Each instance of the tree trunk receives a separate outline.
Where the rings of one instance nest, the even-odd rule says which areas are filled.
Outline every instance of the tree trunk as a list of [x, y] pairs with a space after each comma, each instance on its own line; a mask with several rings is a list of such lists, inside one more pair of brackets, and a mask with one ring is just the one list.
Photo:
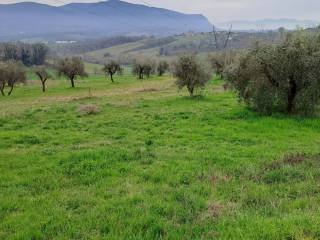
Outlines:
[[292, 113], [294, 109], [295, 105], [295, 99], [297, 92], [297, 86], [294, 80], [290, 78], [289, 81], [289, 88], [287, 98], [287, 111], [288, 113]]
[[143, 79], [143, 69], [140, 69], [139, 74], [139, 79]]
[[113, 75], [114, 74], [110, 73], [110, 78], [112, 82], [113, 84], [114, 82]]
[[71, 80], [71, 84], [72, 88], [75, 88], [74, 77], [71, 77], [70, 80]]
[[45, 81], [42, 81], [42, 91], [45, 92], [46, 90], [45, 85]]
[[12, 83], [9, 93], [8, 91], [8, 96], [10, 96], [13, 90], [14, 86]]
[[192, 97], [194, 96], [194, 87], [188, 87], [188, 90], [191, 98]]
[[0, 87], [0, 91], [2, 96], [5, 96], [4, 90], [5, 84], [3, 83]]

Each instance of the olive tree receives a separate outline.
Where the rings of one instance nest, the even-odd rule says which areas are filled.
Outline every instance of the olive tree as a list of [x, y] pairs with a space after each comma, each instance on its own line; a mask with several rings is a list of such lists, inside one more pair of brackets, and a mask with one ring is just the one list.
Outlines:
[[111, 81], [114, 82], [113, 76], [116, 74], [122, 74], [123, 70], [119, 62], [118, 62], [114, 60], [111, 60], [105, 64], [103, 68], [104, 69], [102, 69], [105, 74], [110, 76]]
[[9, 87], [8, 96], [12, 94], [14, 87], [17, 83], [24, 83], [26, 80], [26, 73], [24, 67], [21, 63], [18, 63], [13, 61], [9, 61], [4, 63], [0, 63], [0, 90], [3, 97], [5, 94], [4, 90], [6, 85]]
[[173, 74], [177, 79], [176, 83], [179, 88], [187, 87], [189, 93], [191, 97], [195, 95], [194, 94], [195, 89], [200, 87], [203, 88], [211, 78], [211, 75], [209, 71], [205, 66], [205, 64], [204, 64], [197, 59], [195, 55], [187, 55], [189, 56], [184, 56], [180, 57], [178, 61], [174, 64]]
[[144, 77], [145, 76], [150, 77], [150, 76], [154, 71], [154, 64], [152, 60], [146, 59], [140, 58], [142, 59], [138, 59], [134, 60], [132, 68], [132, 72], [133, 74], [138, 76], [138, 79], [143, 79]]
[[147, 63], [144, 67], [144, 74], [148, 79], [153, 73], [154, 75], [155, 69], [155, 64], [152, 62]]
[[0, 62], [0, 91], [2, 96], [5, 96], [4, 90], [6, 85], [6, 78], [5, 76], [6, 72], [6, 68], [4, 63], [2, 62]]
[[161, 76], [166, 73], [166, 70], [167, 72], [169, 68], [169, 64], [165, 61], [161, 60], [163, 61], [161, 61], [158, 63], [157, 70], [158, 76]]
[[226, 71], [226, 76], [238, 94], [240, 99], [258, 111], [265, 113], [270, 113], [274, 111], [281, 111], [289, 113], [297, 112], [308, 113], [314, 111], [320, 100], [320, 40], [319, 36], [299, 36], [292, 35], [283, 40], [279, 45], [264, 45], [258, 44], [246, 54], [240, 58], [239, 62], [231, 67]]
[[214, 53], [208, 56], [209, 61], [214, 71], [219, 77], [223, 78], [223, 73], [228, 66], [234, 62], [237, 57], [238, 53], [234, 51], [230, 50], [226, 50], [226, 51]]
[[62, 75], [68, 78], [71, 82], [71, 85], [73, 89], [75, 86], [75, 79], [78, 77], [87, 77], [88, 75], [85, 71], [85, 67], [83, 62], [81, 58], [77, 57], [73, 57], [71, 58], [67, 58], [58, 60], [57, 66], [56, 66], [58, 73], [59, 76], [63, 76]]
[[46, 90], [46, 84], [47, 80], [51, 78], [51, 76], [48, 72], [44, 66], [40, 66], [40, 67], [35, 68], [34, 72], [37, 76], [41, 82], [42, 86], [42, 91], [45, 92]]

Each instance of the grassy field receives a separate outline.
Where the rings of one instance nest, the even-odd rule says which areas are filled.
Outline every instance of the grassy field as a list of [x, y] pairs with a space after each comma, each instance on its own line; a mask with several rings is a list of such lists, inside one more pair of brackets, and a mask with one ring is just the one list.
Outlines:
[[[316, 117], [311, 118], [289, 117], [279, 114], [271, 116], [260, 116], [238, 103], [234, 93], [223, 91], [219, 80], [213, 79], [201, 97], [190, 99], [185, 91], [178, 91], [174, 85], [174, 79], [168, 76], [140, 81], [129, 75], [117, 77], [115, 85], [102, 76], [96, 75], [86, 79], [78, 80], [73, 90], [65, 79], [50, 81], [47, 94], [41, 93], [39, 82], [29, 80], [29, 85], [16, 87], [12, 97], [0, 97], [0, 239], [214, 239], [320, 239], [320, 120]], [[80, 109], [89, 104], [95, 105], [96, 114], [87, 114]]]

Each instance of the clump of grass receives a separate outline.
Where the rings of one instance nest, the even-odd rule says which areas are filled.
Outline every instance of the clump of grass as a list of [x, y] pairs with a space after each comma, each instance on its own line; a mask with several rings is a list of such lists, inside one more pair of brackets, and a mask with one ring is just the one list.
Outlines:
[[99, 113], [100, 113], [100, 111], [99, 107], [93, 104], [87, 104], [85, 105], [80, 105], [77, 109], [77, 113], [81, 115], [95, 115]]

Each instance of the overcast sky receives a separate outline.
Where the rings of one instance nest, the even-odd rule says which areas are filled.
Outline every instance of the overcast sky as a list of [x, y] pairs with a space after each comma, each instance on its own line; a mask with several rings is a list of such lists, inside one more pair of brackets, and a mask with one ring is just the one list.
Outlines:
[[[320, 20], [320, 0], [127, 0], [128, 2], [144, 4], [144, 2], [153, 6], [166, 8], [188, 13], [201, 13], [208, 17], [213, 22], [220, 22], [232, 20], [253, 20], [267, 18], [293, 18], [311, 20]], [[61, 5], [61, 3], [78, 2], [95, 2], [95, 0], [24, 0], [27, 1], [32, 1], [55, 5]], [[23, 0], [0, 0], [0, 3], [11, 3], [20, 2]]]

